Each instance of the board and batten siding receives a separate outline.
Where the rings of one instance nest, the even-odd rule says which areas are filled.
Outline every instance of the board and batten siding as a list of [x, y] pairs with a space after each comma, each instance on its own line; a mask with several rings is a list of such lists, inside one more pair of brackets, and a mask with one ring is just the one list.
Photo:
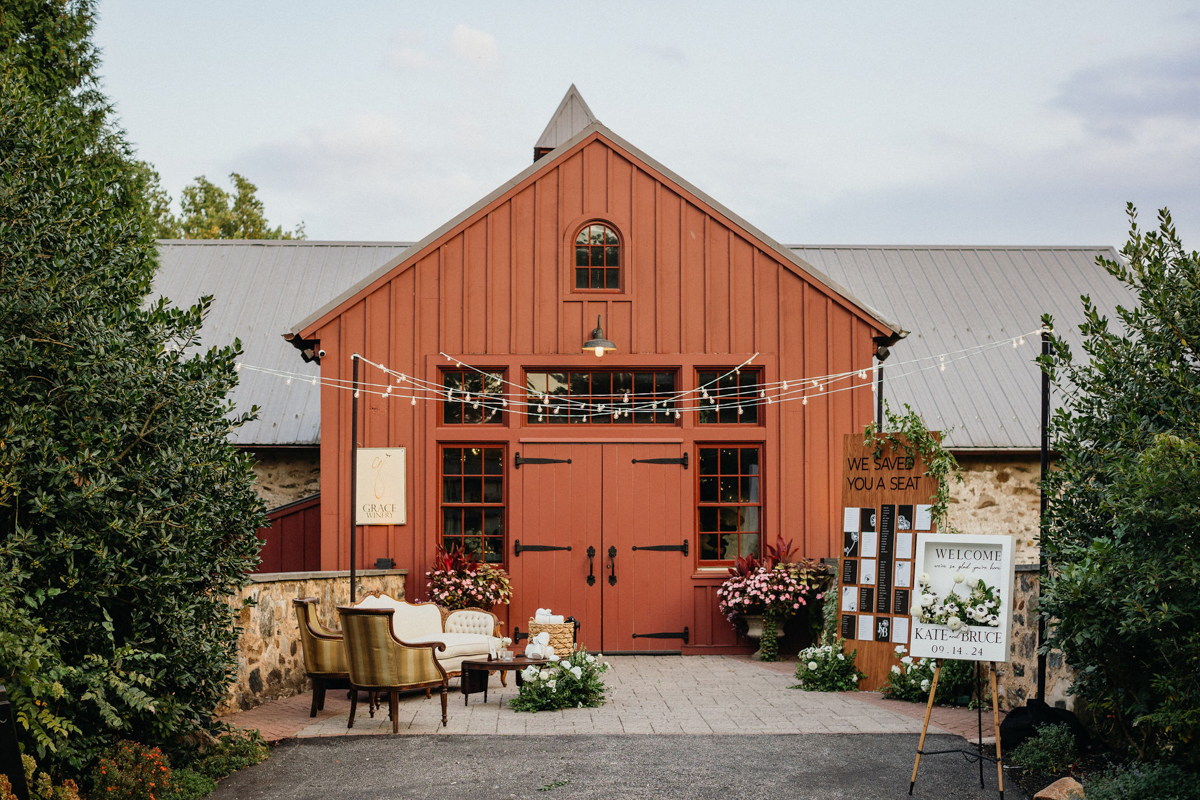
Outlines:
[[[300, 333], [320, 341], [322, 378], [350, 381], [352, 352], [401, 372], [437, 382], [444, 351], [480, 368], [506, 366], [508, 381], [523, 383], [523, 366], [597, 368], [660, 366], [679, 369], [679, 390], [695, 387], [696, 366], [734, 366], [757, 351], [766, 382], [871, 368], [875, 337], [891, 331], [700, 199], [599, 133], [591, 134], [406, 259]], [[412, 573], [409, 597], [424, 597], [424, 573], [431, 565], [438, 533], [438, 442], [491, 440], [507, 442], [508, 539], [519, 538], [521, 511], [517, 481], [532, 478], [511, 469], [513, 451], [534, 438], [675, 439], [694, 452], [695, 442], [763, 441], [764, 544], [781, 533], [810, 558], [831, 557], [839, 549], [841, 437], [871, 421], [874, 407], [868, 379], [853, 378], [862, 388], [811, 399], [766, 406], [762, 427], [699, 425], [686, 412], [678, 426], [526, 426], [516, 414], [506, 414], [506, 426], [438, 426], [440, 405], [364, 394], [360, 411], [360, 445], [408, 447], [408, 525], [365, 528], [363, 566], [387, 556]], [[326, 385], [322, 390], [322, 569], [348, 569], [351, 393]], [[578, 292], [573, 288], [573, 239], [579, 228], [590, 220], [609, 223], [622, 237], [622, 292]], [[696, 632], [713, 642], [727, 638], [728, 623], [714, 615], [713, 594], [722, 576], [696, 575]], [[579, 352], [599, 316], [617, 351], [600, 359]], [[381, 382], [380, 372], [364, 364], [361, 375], [366, 384]], [[694, 490], [686, 493], [694, 515]]]

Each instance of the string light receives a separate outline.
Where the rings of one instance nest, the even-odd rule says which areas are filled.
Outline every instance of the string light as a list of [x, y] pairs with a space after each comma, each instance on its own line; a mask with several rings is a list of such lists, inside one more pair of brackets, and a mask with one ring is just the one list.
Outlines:
[[243, 366], [241, 362], [236, 362], [238, 363], [235, 363], [234, 371], [239, 373], [242, 369], [242, 365]]
[[286, 381], [286, 385], [291, 385], [292, 383], [292, 379], [290, 376]]

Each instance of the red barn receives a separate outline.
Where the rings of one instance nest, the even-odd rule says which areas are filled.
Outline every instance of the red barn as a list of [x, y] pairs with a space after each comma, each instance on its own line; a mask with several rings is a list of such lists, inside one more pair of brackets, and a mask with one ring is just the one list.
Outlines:
[[[901, 330], [778, 243], [597, 122], [573, 86], [539, 141], [532, 166], [294, 327], [287, 338], [321, 362], [321, 569], [350, 567], [352, 393], [328, 383], [351, 380], [353, 354], [451, 394], [411, 401], [394, 379], [363, 363], [358, 426], [360, 447], [407, 447], [407, 524], [359, 528], [358, 568], [387, 557], [411, 571], [410, 598], [423, 595], [424, 577], [439, 543], [462, 545], [510, 571], [515, 594], [508, 622], [523, 627], [538, 606], [580, 619], [582, 642], [595, 651], [735, 652], [741, 644], [717, 609], [715, 592], [737, 554], [756, 553], [782, 533], [810, 557], [833, 557], [840, 546], [841, 438], [873, 419], [872, 369], [878, 346], [894, 341]], [[584, 350], [598, 319], [612, 351]], [[823, 376], [848, 375], [826, 386]]]

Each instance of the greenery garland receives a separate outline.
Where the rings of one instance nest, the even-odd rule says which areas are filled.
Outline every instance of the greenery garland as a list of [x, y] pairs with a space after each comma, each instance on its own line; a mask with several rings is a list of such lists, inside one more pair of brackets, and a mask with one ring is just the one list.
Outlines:
[[936, 501], [930, 510], [939, 531], [951, 533], [959, 532], [948, 523], [948, 511], [950, 492], [949, 477], [959, 484], [963, 482], [961, 470], [954, 456], [942, 445], [940, 433], [930, 431], [920, 416], [907, 404], [903, 404], [904, 414], [895, 414], [885, 399], [884, 410], [887, 432], [881, 432], [874, 421], [867, 425], [864, 432], [864, 446], [874, 446], [874, 456], [879, 459], [889, 447], [896, 455], [919, 456], [926, 469], [926, 474], [937, 483]]

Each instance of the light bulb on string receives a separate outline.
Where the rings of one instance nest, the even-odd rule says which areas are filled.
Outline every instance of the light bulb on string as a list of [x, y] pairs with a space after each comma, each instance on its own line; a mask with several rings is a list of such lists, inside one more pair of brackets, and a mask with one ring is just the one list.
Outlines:
[[402, 383], [405, 381], [406, 377], [404, 374], [400, 374], [397, 378], [396, 380], [397, 384]]
[[737, 412], [739, 416], [743, 415], [744, 413], [743, 409], [739, 404], [737, 407]]
[[291, 377], [287, 377], [285, 384], [290, 386], [292, 383], [292, 379]]
[[863, 370], [859, 372], [859, 378], [865, 380], [867, 377], [866, 372], [867, 371]]
[[318, 382], [318, 378], [314, 376], [311, 381], [311, 385], [316, 386]]
[[783, 391], [787, 391], [789, 387], [789, 383], [785, 380], [782, 384], [782, 389]]
[[235, 365], [234, 370], [236, 372], [240, 372], [242, 369], [242, 363], [238, 361]]
[[807, 396], [806, 396], [802, 398], [802, 405], [806, 405], [808, 404], [808, 400]]
[[674, 415], [676, 419], [680, 419], [681, 415], [680, 411], [676, 410], [674, 413]]
[[358, 399], [360, 395], [360, 391], [359, 390], [355, 390], [354, 394], [354, 398], [357, 399]]
[[1019, 339], [1017, 338], [1013, 338], [1012, 343], [1013, 348], [1016, 349], [1019, 345]]
[[1025, 342], [1025, 337], [1026, 336], [1022, 335], [1019, 338], [1019, 344], [1023, 345], [1027, 342]]
[[415, 396], [413, 396], [411, 400], [411, 405], [414, 406], [417, 404], [417, 400]]

